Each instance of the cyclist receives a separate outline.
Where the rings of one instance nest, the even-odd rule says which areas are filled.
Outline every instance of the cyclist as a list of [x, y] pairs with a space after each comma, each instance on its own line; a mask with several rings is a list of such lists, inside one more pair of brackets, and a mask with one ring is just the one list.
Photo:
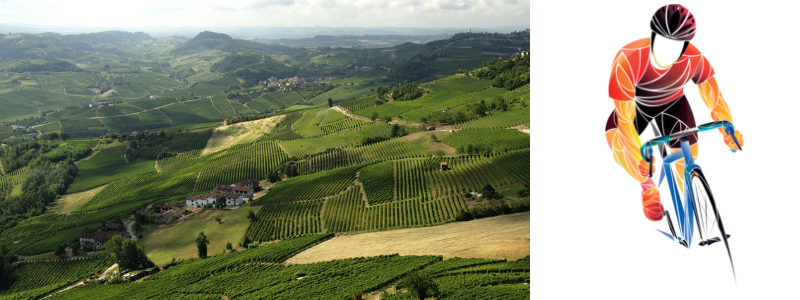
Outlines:
[[[714, 72], [708, 60], [690, 41], [696, 33], [696, 22], [691, 12], [681, 5], [673, 4], [659, 8], [650, 21], [651, 37], [637, 40], [623, 47], [617, 54], [612, 66], [609, 88], [609, 95], [616, 107], [607, 120], [606, 138], [615, 160], [632, 177], [639, 182], [642, 189], [642, 201], [644, 214], [651, 221], [660, 221], [664, 213], [657, 187], [648, 175], [649, 165], [640, 155], [641, 142], [639, 136], [654, 118], [660, 135], [667, 135], [696, 127], [692, 111], [683, 90], [684, 85], [690, 80], [697, 84], [705, 104], [711, 112], [712, 119], [716, 121], [722, 120], [733, 121], [727, 104], [719, 91]], [[695, 134], [688, 137], [693, 158], [698, 159], [698, 138]], [[670, 57], [654, 50], [657, 46], [666, 48], [677, 42], [676, 52]], [[737, 149], [732, 139], [720, 128], [726, 144], [733, 150]], [[673, 152], [681, 148], [678, 140], [668, 144]], [[684, 166], [682, 160], [676, 163], [677, 174], [683, 174]], [[734, 134], [743, 146], [742, 134], [737, 130]]]

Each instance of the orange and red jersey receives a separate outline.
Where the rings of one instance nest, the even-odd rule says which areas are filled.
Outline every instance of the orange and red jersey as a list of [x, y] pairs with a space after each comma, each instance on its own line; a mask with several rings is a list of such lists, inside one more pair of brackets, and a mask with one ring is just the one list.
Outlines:
[[707, 59], [695, 46], [690, 43], [681, 57], [667, 68], [660, 68], [650, 61], [650, 38], [643, 38], [624, 46], [617, 54], [612, 67], [612, 72], [609, 85], [609, 95], [613, 100], [624, 101], [635, 100], [642, 104], [650, 106], [662, 105], [678, 99], [683, 93], [683, 88], [690, 79], [696, 84], [702, 84], [714, 75], [714, 71]]

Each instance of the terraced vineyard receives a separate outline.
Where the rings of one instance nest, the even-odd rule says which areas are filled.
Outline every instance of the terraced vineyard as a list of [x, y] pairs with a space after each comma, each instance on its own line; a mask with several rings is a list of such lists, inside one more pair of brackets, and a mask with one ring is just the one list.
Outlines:
[[[489, 128], [487, 129], [467, 129], [459, 130], [442, 139], [443, 142], [458, 149], [465, 149], [469, 146], [477, 146], [485, 149], [488, 148], [494, 151], [505, 151], [526, 148], [530, 146], [530, 135], [515, 130], [503, 129], [495, 129]], [[467, 149], [461, 152], [468, 152]]]
[[[277, 184], [264, 196], [250, 203], [254, 205], [283, 203], [296, 201], [317, 199], [338, 194], [354, 181], [357, 171], [364, 165], [357, 165], [348, 167], [287, 179]], [[316, 187], [311, 190], [310, 186]], [[267, 209], [266, 207], [261, 209]]]
[[113, 259], [107, 255], [100, 255], [95, 257], [63, 261], [25, 262], [16, 265], [0, 283], [0, 298], [32, 298], [43, 295], [78, 281], [85, 279], [90, 275], [96, 274], [101, 272], [113, 264]]
[[394, 169], [393, 162], [389, 161], [367, 166], [360, 170], [359, 179], [363, 185], [368, 202], [373, 205], [391, 201], [394, 199]]
[[460, 129], [472, 129], [495, 128], [506, 128], [526, 123], [530, 121], [530, 111], [526, 109], [521, 109], [519, 110], [508, 111], [477, 119], [455, 125], [454, 127]]
[[120, 180], [115, 181], [109, 184], [87, 202], [74, 210], [77, 212], [89, 212], [113, 206], [128, 204], [137, 204], [150, 203], [160, 199], [184, 196], [190, 193], [195, 180], [195, 175], [192, 173], [178, 174], [174, 173], [147, 173]]
[[267, 241], [324, 232], [320, 217], [320, 211], [324, 202], [320, 200], [310, 200], [312, 201], [282, 203], [270, 205], [266, 205], [257, 213], [257, 221], [252, 223], [248, 228], [246, 234], [250, 240], [259, 241]]
[[257, 141], [251, 144], [240, 144], [204, 160], [198, 176], [194, 191], [198, 193], [210, 190], [218, 184], [227, 184], [250, 178], [266, 178], [270, 172], [286, 160], [289, 157], [282, 151], [277, 143], [270, 141]]
[[424, 202], [419, 199], [415, 199], [400, 201], [395, 201], [385, 204], [365, 206], [361, 190], [356, 187], [352, 187], [342, 194], [328, 199], [323, 207], [321, 216], [326, 228], [331, 232], [348, 232], [435, 225], [454, 220], [459, 211], [466, 211], [467, 207], [463, 199], [459, 196], [444, 198], [433, 201]]
[[5, 175], [0, 176], [0, 197], [9, 194], [12, 190], [14, 186], [21, 184], [24, 179], [31, 174], [29, 167], [23, 167]]
[[396, 138], [390, 140], [359, 147], [352, 148], [340, 151], [335, 151], [308, 158], [298, 163], [298, 171], [302, 174], [307, 174], [324, 170], [364, 163], [368, 163], [382, 160], [386, 160], [429, 156], [429, 152], [414, 144], [403, 139]]

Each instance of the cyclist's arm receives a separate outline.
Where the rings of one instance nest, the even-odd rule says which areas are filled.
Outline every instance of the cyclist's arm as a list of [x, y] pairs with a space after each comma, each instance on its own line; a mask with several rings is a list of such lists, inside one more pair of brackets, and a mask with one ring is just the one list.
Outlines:
[[714, 121], [718, 121], [723, 120], [733, 122], [730, 110], [726, 102], [720, 92], [715, 77], [711, 76], [708, 80], [699, 84], [698, 87], [701, 95], [707, 108], [711, 111], [711, 116]]
[[[698, 86], [701, 95], [707, 108], [710, 110], [712, 119], [715, 121], [725, 120], [726, 121], [733, 122], [732, 116], [728, 105], [721, 94], [718, 85], [714, 76], [715, 73], [713, 68], [706, 57], [702, 56], [701, 60], [695, 73], [692, 79]], [[690, 44], [687, 50], [693, 54], [700, 54], [700, 51], [691, 44]], [[725, 136], [727, 135], [722, 127], [718, 130]]]
[[609, 96], [614, 102], [617, 121], [617, 130], [616, 135], [612, 140], [612, 147], [615, 152], [615, 158], [620, 165], [630, 174], [640, 182], [646, 179], [639, 174], [638, 169], [638, 162], [642, 159], [640, 152], [641, 142], [634, 123], [636, 112], [636, 106], [634, 101], [635, 93], [634, 88], [636, 75], [635, 71], [636, 66], [632, 66], [623, 52], [621, 50], [617, 55], [612, 66], [609, 87]]

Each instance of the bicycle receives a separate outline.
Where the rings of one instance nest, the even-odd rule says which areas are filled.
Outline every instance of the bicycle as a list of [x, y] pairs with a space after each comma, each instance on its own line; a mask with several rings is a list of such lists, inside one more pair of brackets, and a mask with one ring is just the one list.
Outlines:
[[[640, 150], [643, 158], [649, 163], [649, 177], [653, 177], [654, 161], [652, 148], [658, 145], [663, 159], [663, 164], [658, 185], [666, 178], [669, 186], [673, 207], [676, 213], [676, 218], [680, 231], [680, 235], [676, 234], [671, 217], [668, 210], [664, 209], [664, 216], [667, 220], [671, 234], [658, 229], [658, 231], [687, 248], [691, 247], [695, 221], [700, 237], [699, 246], [707, 246], [720, 241], [724, 242], [735, 280], [735, 270], [728, 242], [730, 235], [726, 233], [708, 183], [699, 165], [694, 162], [687, 136], [701, 132], [723, 127], [725, 131], [734, 141], [738, 149], [743, 150], [735, 134], [734, 125], [727, 121], [717, 121], [700, 125], [695, 128], [671, 135], [657, 137], [644, 144]], [[670, 164], [681, 159], [685, 160], [685, 164], [683, 192], [683, 200], [679, 190], [676, 177]], [[682, 149], [667, 155], [665, 144], [675, 140], [679, 140]]]

